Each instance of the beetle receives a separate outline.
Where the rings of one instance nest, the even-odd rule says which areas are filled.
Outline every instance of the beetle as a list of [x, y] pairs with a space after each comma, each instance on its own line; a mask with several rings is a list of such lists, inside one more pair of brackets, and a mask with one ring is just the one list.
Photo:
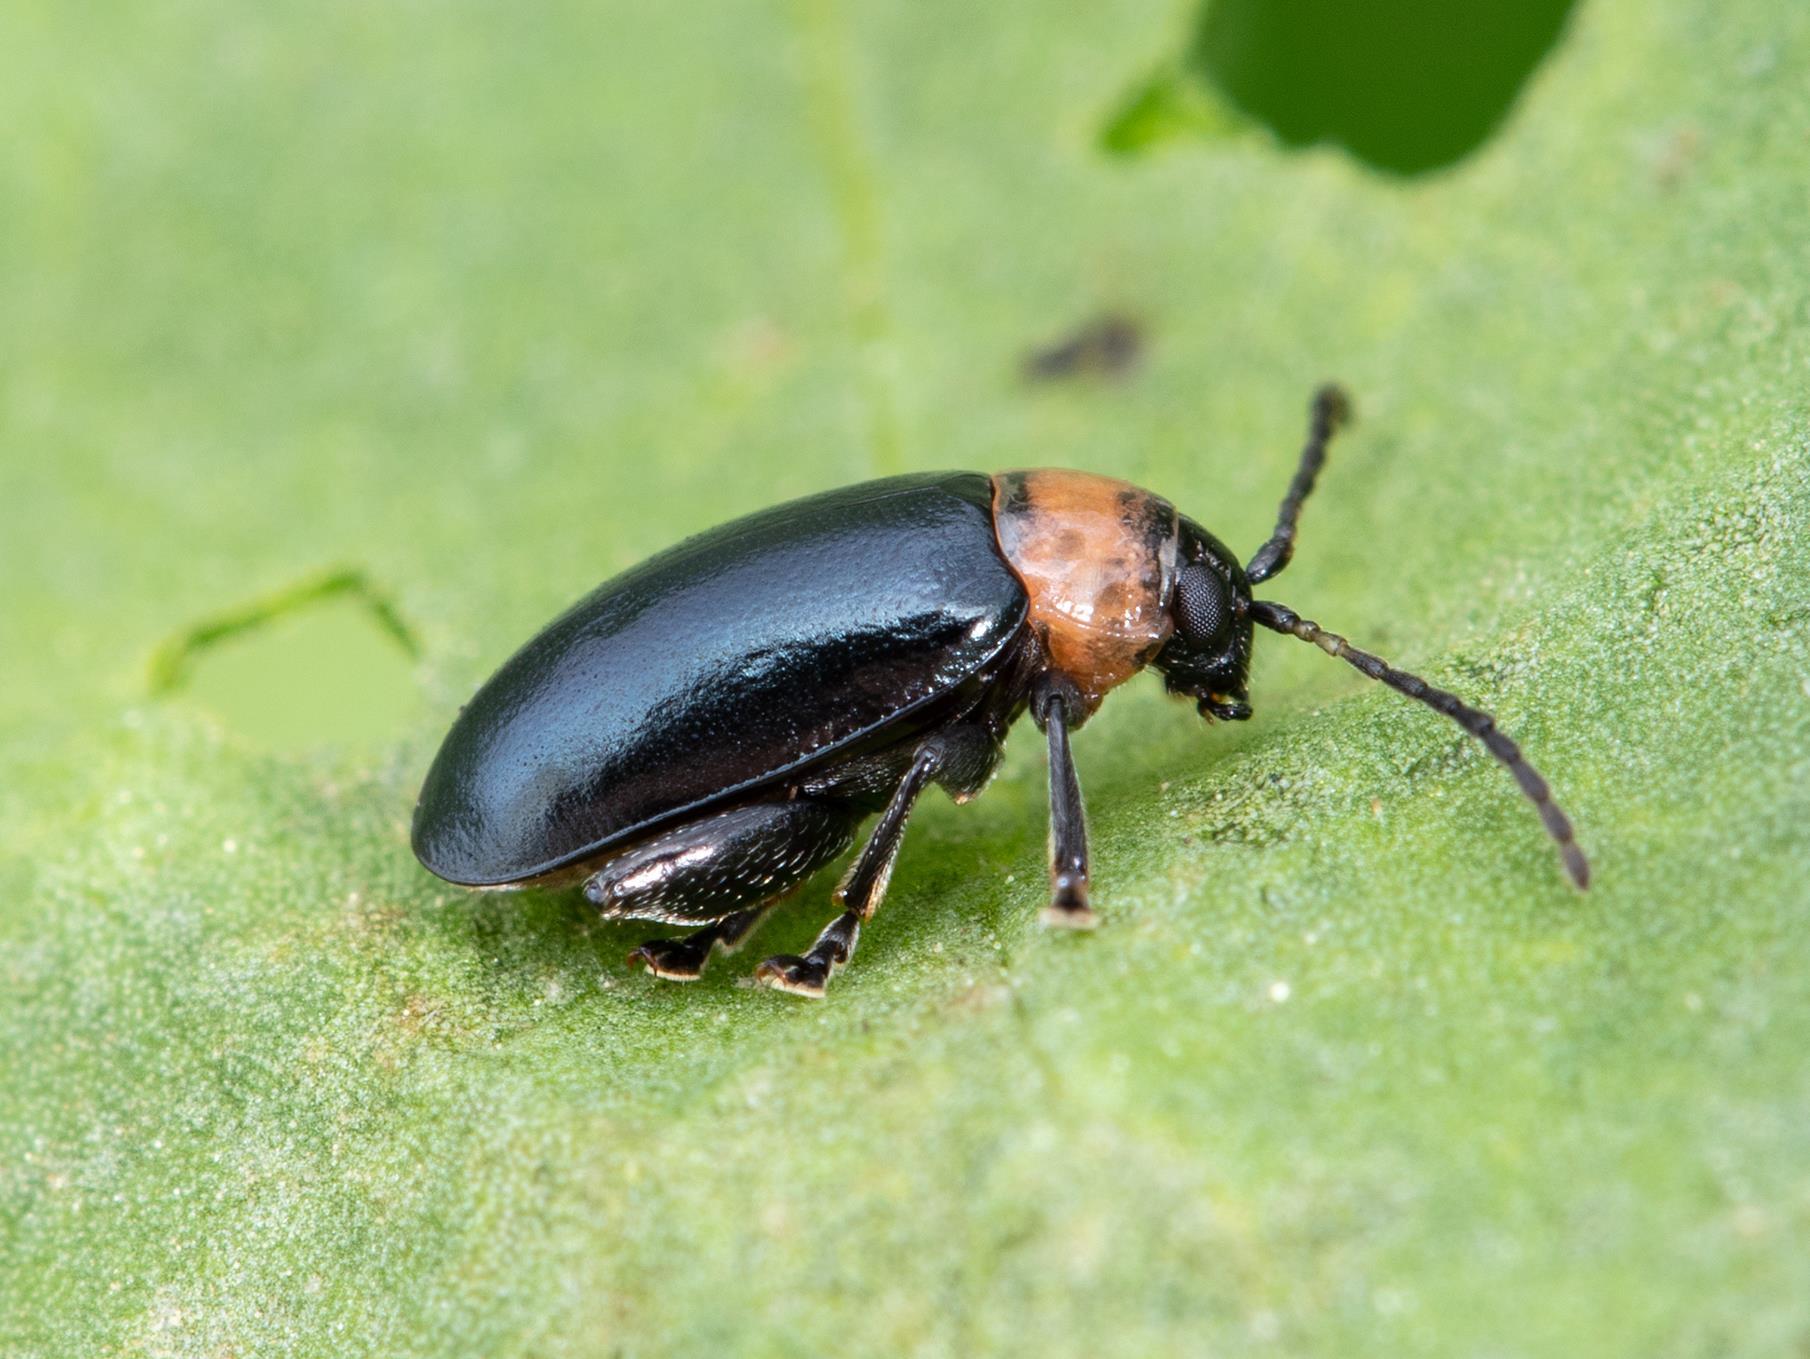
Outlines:
[[1330, 384], [1314, 394], [1307, 439], [1271, 536], [1243, 566], [1215, 536], [1159, 496], [1114, 478], [1065, 470], [899, 475], [794, 501], [693, 537], [596, 588], [520, 649], [464, 706], [427, 774], [413, 817], [412, 847], [425, 868], [455, 884], [487, 889], [578, 885], [605, 917], [692, 926], [685, 936], [649, 939], [629, 959], [661, 979], [696, 980], [716, 951], [734, 951], [775, 904], [848, 848], [868, 815], [879, 817], [833, 894], [838, 911], [805, 954], [769, 956], [754, 972], [759, 983], [819, 998], [883, 897], [914, 803], [933, 782], [962, 803], [980, 792], [998, 766], [1007, 729], [1027, 710], [1048, 741], [1051, 898], [1042, 918], [1053, 926], [1092, 927], [1086, 821], [1069, 739], [1114, 688], [1148, 665], [1210, 721], [1248, 719], [1247, 677], [1255, 626], [1298, 637], [1456, 722], [1507, 768], [1537, 810], [1575, 886], [1587, 887], [1590, 867], [1547, 783], [1488, 714], [1251, 591], [1289, 565], [1300, 515], [1350, 403]]

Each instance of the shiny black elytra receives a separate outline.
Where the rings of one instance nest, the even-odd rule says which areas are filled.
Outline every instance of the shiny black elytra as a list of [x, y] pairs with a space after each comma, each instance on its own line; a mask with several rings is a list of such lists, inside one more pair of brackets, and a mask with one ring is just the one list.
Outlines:
[[1300, 511], [1349, 406], [1338, 388], [1324, 387], [1313, 399], [1310, 433], [1272, 536], [1243, 568], [1217, 539], [1156, 495], [1116, 480], [1076, 472], [946, 473], [891, 478], [796, 501], [698, 535], [597, 588], [514, 655], [462, 710], [428, 774], [414, 814], [413, 847], [424, 866], [451, 882], [485, 889], [578, 883], [606, 917], [699, 926], [683, 937], [648, 940], [630, 958], [660, 978], [695, 980], [715, 949], [734, 950], [777, 901], [846, 849], [868, 814], [880, 818], [834, 893], [841, 910], [805, 955], [767, 958], [756, 979], [791, 993], [819, 997], [882, 898], [915, 799], [934, 781], [961, 802], [979, 793], [997, 767], [1007, 728], [1027, 709], [1049, 740], [1052, 891], [1047, 923], [1090, 927], [1085, 819], [1068, 740], [1109, 690], [1149, 664], [1209, 719], [1243, 720], [1253, 624], [1298, 637], [1451, 718], [1507, 767], [1536, 808], [1577, 887], [1587, 886], [1589, 866], [1546, 782], [1489, 716], [1250, 591], [1289, 564]]

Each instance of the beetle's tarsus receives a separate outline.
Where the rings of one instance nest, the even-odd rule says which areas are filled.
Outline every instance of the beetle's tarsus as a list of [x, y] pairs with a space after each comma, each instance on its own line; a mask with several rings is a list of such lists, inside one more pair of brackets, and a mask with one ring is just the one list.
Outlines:
[[798, 955], [776, 955], [763, 961], [755, 970], [754, 979], [760, 985], [790, 994], [813, 999], [824, 999], [830, 972], [829, 966]]
[[1098, 926], [1100, 919], [1089, 903], [1086, 880], [1067, 874], [1058, 874], [1054, 880], [1052, 899], [1040, 914], [1040, 922], [1047, 927], [1075, 930], [1091, 930]]
[[712, 948], [707, 944], [701, 948], [696, 945], [695, 937], [675, 940], [667, 939], [649, 940], [631, 952], [626, 960], [631, 967], [641, 967], [651, 975], [665, 980], [687, 982], [700, 980]]
[[832, 973], [851, 958], [859, 936], [861, 918], [857, 911], [847, 910], [836, 917], [820, 934], [813, 946], [805, 956], [776, 955], [761, 962], [754, 974], [757, 983], [792, 994], [813, 998], [822, 998]]
[[658, 938], [647, 940], [627, 956], [630, 967], [641, 967], [653, 976], [672, 981], [694, 981], [700, 978], [715, 952], [731, 953], [738, 949], [772, 908], [774, 902], [767, 902], [735, 912], [714, 923], [679, 938]]

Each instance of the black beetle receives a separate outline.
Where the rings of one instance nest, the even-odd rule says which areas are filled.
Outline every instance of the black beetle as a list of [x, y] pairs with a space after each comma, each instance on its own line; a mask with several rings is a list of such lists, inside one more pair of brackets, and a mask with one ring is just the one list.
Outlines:
[[1047, 923], [1091, 926], [1083, 803], [1067, 740], [1114, 687], [1151, 664], [1208, 719], [1243, 720], [1253, 624], [1296, 636], [1453, 719], [1505, 764], [1537, 809], [1576, 886], [1587, 886], [1589, 866], [1547, 784], [1487, 714], [1321, 629], [1279, 603], [1252, 599], [1251, 586], [1278, 574], [1291, 558], [1299, 514], [1349, 406], [1330, 385], [1312, 401], [1310, 434], [1271, 537], [1244, 567], [1209, 533], [1156, 495], [1112, 478], [1062, 470], [906, 475], [810, 497], [741, 519], [690, 539], [597, 588], [516, 653], [462, 710], [427, 776], [413, 817], [413, 849], [427, 869], [454, 883], [487, 889], [578, 883], [606, 917], [702, 926], [682, 937], [650, 940], [630, 956], [658, 977], [695, 980], [715, 949], [735, 949], [775, 902], [848, 848], [866, 815], [881, 813], [873, 832], [834, 892], [840, 911], [805, 955], [768, 957], [756, 979], [792, 993], [819, 997], [883, 896], [914, 800], [934, 781], [960, 802], [978, 794], [996, 769], [1007, 729], [1027, 708], [1049, 742], [1052, 894]]

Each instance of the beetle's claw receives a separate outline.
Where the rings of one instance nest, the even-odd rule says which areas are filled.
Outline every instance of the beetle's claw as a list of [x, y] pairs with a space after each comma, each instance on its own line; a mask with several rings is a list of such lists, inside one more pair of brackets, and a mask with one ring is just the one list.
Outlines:
[[793, 955], [775, 955], [763, 961], [755, 970], [754, 979], [758, 984], [794, 995], [821, 1000], [825, 994], [831, 966], [825, 961]]

